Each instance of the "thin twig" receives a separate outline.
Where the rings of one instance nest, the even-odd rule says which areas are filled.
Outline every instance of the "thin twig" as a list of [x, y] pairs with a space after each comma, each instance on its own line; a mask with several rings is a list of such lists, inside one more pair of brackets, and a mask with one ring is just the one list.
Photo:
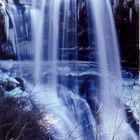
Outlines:
[[7, 133], [5, 139], [5, 140], [9, 140], [8, 139], [10, 133], [14, 128], [17, 124], [17, 121], [10, 129]]
[[6, 123], [8, 124], [1, 125], [0, 128], [8, 126], [14, 124], [12, 123]]
[[23, 133], [23, 132], [27, 125], [27, 123], [25, 123], [25, 124], [22, 128], [19, 134], [15, 140], [19, 140]]

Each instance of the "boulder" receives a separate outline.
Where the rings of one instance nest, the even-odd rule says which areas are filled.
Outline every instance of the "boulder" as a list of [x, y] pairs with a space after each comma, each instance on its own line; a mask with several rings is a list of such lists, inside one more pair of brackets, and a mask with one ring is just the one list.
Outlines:
[[16, 88], [18, 84], [19, 85], [20, 84], [15, 78], [9, 77], [7, 79], [6, 86], [6, 90], [9, 91], [10, 91]]
[[6, 90], [9, 91], [10, 91], [16, 88], [17, 84], [15, 82], [9, 81], [8, 81], [6, 86]]
[[17, 87], [21, 87], [20, 88], [23, 92], [25, 89], [25, 85], [23, 79], [19, 78], [20, 77], [15, 77], [16, 81], [18, 81]]

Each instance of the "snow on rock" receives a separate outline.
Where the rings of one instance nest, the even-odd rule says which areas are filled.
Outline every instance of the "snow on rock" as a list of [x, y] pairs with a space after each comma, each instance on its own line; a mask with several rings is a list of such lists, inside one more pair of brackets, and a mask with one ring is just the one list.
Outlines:
[[12, 77], [8, 77], [6, 80], [13, 83], [18, 84], [20, 84], [17, 80]]
[[23, 78], [16, 77], [14, 78], [10, 76], [10, 73], [6, 72], [5, 73], [0, 70], [0, 99], [1, 97], [8, 98], [13, 98], [17, 99], [15, 98], [22, 100], [23, 104], [24, 104], [24, 108], [22, 108], [22, 110], [27, 111], [31, 111], [33, 107], [33, 106], [30, 99], [30, 93], [25, 90], [25, 84], [24, 86], [25, 82], [21, 79]]
[[[130, 81], [128, 80], [126, 81], [125, 79], [125, 86], [123, 88], [122, 100], [124, 104], [130, 108], [135, 118], [135, 119], [139, 120], [139, 113], [140, 115], [139, 108], [139, 98], [140, 88], [138, 84], [134, 84], [130, 86]], [[134, 83], [136, 83], [135, 81]]]
[[5, 73], [0, 70], [0, 91], [3, 92], [4, 92], [4, 96], [8, 97], [6, 96], [21, 97], [29, 97], [29, 93], [21, 89], [23, 89], [23, 87], [22, 87], [21, 88], [21, 84], [20, 81], [21, 83], [22, 81], [22, 86], [25, 86], [23, 84], [24, 84], [22, 80], [21, 78], [17, 78], [17, 77], [15, 78], [11, 77], [9, 72], [5, 72]]
[[10, 60], [6, 62], [4, 61], [0, 61], [0, 68], [7, 69], [5, 70], [10, 70], [14, 65], [14, 61], [12, 60]]
[[16, 97], [14, 98], [24, 97], [28, 98], [29, 97], [29, 93], [25, 91], [23, 91], [19, 88], [21, 87], [18, 87], [10, 91], [6, 91], [4, 95], [7, 97], [7, 96]]

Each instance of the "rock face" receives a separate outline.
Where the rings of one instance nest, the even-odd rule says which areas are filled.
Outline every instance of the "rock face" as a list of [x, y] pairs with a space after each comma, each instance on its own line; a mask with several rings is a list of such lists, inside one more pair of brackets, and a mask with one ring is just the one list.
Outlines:
[[118, 7], [117, 5], [115, 16], [117, 31], [120, 44], [120, 48], [121, 52], [122, 62], [123, 66], [128, 67], [133, 67], [138, 68], [139, 50], [138, 52], [139, 47], [138, 30], [139, 23], [138, 10], [138, 4], [136, 7], [136, 2], [133, 0], [123, 0], [125, 1], [120, 1]]
[[24, 81], [20, 78], [19, 77], [15, 77], [15, 78], [18, 82], [17, 87], [21, 87], [19, 88], [24, 91], [25, 89]]
[[135, 119], [134, 114], [133, 116], [133, 112], [130, 107], [126, 106], [125, 107], [125, 112], [127, 117], [127, 121], [131, 126], [137, 135], [139, 135], [139, 121]]
[[4, 96], [5, 90], [3, 86], [1, 84], [0, 87], [0, 97], [3, 97]]
[[16, 57], [14, 53], [12, 43], [9, 41], [7, 41], [7, 42], [1, 45], [0, 48], [0, 59], [5, 59], [3, 60], [11, 59], [15, 59]]
[[[10, 40], [9, 40], [7, 35], [6, 34], [6, 25], [5, 21], [6, 22], [5, 18], [7, 15], [6, 7], [5, 5], [0, 3], [0, 59], [5, 59], [14, 58], [14, 53], [12, 44]], [[11, 24], [11, 20], [9, 20], [9, 24], [8, 22], [9, 27], [10, 29], [12, 25]]]
[[[29, 6], [23, 4], [18, 0], [13, 1], [15, 2], [14, 5], [10, 3], [5, 3], [4, 8], [0, 4], [0, 59], [18, 59], [18, 48], [16, 47], [22, 47], [19, 45], [21, 42], [28, 41], [30, 37], [29, 36], [29, 20], [30, 22], [29, 14], [28, 9], [29, 11]], [[28, 19], [28, 23], [27, 22]]]
[[0, 47], [2, 43], [3, 45], [6, 41], [6, 35], [4, 25], [4, 14], [5, 10], [2, 3], [1, 2], [0, 0]]

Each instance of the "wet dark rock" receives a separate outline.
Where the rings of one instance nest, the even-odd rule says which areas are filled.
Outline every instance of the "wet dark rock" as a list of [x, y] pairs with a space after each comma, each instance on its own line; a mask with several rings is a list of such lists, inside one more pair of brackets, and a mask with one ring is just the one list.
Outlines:
[[18, 87], [20, 87], [21, 90], [24, 90], [24, 83], [22, 79], [20, 78], [15, 78], [8, 76], [8, 75], [1, 72], [0, 74], [1, 74], [0, 86], [2, 86], [6, 91], [10, 91]]
[[[139, 34], [138, 30], [139, 22], [139, 15], [136, 7], [134, 3], [134, 0], [123, 0], [125, 1], [120, 1], [119, 5], [116, 10], [115, 16], [117, 31], [120, 45], [122, 65], [125, 67], [129, 67], [138, 68], [139, 66], [138, 59], [139, 61], [139, 48], [137, 44], [139, 44], [139, 39], [138, 34]], [[130, 19], [130, 8], [132, 12], [132, 14], [131, 21]]]
[[15, 77], [15, 78], [11, 76], [9, 76], [11, 75], [7, 72], [0, 71], [0, 98], [1, 96], [8, 97], [16, 97], [14, 98], [24, 97], [28, 98], [29, 97], [29, 93], [25, 90], [25, 83], [23, 79], [19, 77]]
[[8, 81], [6, 86], [6, 90], [9, 91], [10, 91], [16, 88], [17, 86], [17, 84], [11, 81]]
[[15, 4], [16, 2], [16, 4], [20, 3], [20, 0], [13, 0]]
[[5, 90], [3, 86], [1, 84], [0, 87], [0, 97], [3, 97], [4, 96]]
[[4, 17], [2, 11], [0, 9], [0, 46], [7, 41], [6, 36], [4, 29]]
[[136, 120], [130, 107], [125, 105], [125, 112], [127, 120], [127, 121], [133, 129], [138, 136], [139, 134], [139, 124], [137, 120]]
[[[18, 87], [23, 91], [25, 91], [25, 87], [24, 80], [20, 79], [22, 78], [17, 77], [13, 78], [13, 81], [7, 81], [6, 91], [7, 89], [9, 91]], [[15, 81], [14, 82], [14, 80], [15, 80]]]
[[1, 59], [14, 58], [14, 52], [13, 48], [12, 43], [8, 41], [9, 42], [7, 42], [4, 44], [0, 46], [0, 57]]
[[15, 77], [15, 79], [20, 83], [16, 85], [18, 86], [16, 87], [20, 87], [20, 88], [23, 92], [25, 89], [25, 85], [23, 79], [19, 78], [20, 77]]

